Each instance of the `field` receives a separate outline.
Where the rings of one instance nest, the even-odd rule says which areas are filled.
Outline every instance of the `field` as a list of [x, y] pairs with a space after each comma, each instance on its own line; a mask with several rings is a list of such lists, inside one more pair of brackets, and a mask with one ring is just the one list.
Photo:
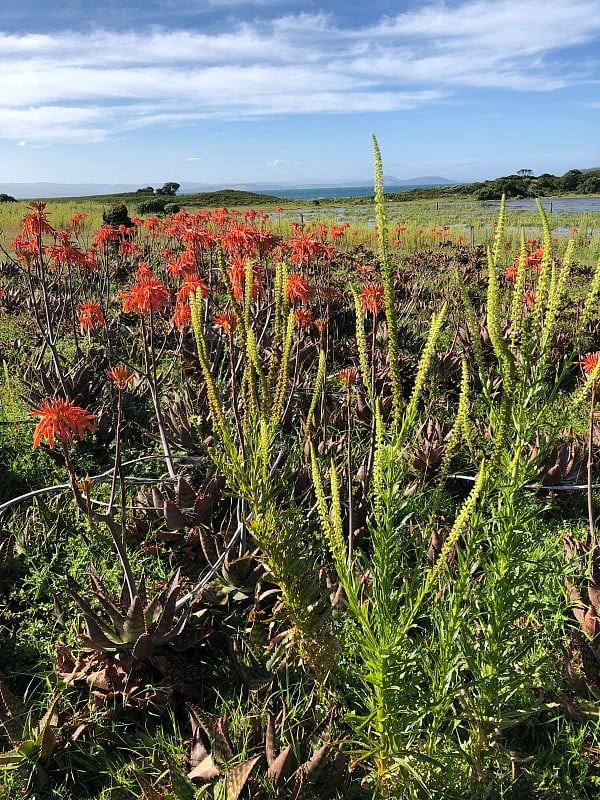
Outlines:
[[600, 475], [593, 456], [600, 440], [595, 404], [600, 367], [600, 221], [597, 216], [512, 212], [468, 200], [387, 202], [377, 148], [375, 202], [246, 205], [244, 194], [218, 198], [212, 208], [188, 197], [175, 214], [138, 216], [134, 196], [0, 205], [3, 253], [0, 277], [0, 509], [2, 516], [0, 591], [0, 797], [68, 800], [236, 798], [502, 798], [546, 800], [594, 798], [600, 784], [600, 556], [596, 528]]

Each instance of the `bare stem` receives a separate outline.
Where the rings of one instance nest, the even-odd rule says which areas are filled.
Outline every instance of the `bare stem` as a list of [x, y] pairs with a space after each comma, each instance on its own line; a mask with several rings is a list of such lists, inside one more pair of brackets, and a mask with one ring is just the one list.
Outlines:
[[595, 531], [592, 490], [593, 447], [593, 433], [595, 413], [596, 395], [596, 380], [594, 380], [591, 389], [590, 413], [589, 420], [588, 445], [587, 474], [587, 494], [588, 514], [589, 528], [588, 539], [587, 546], [595, 553], [597, 546], [597, 541]]

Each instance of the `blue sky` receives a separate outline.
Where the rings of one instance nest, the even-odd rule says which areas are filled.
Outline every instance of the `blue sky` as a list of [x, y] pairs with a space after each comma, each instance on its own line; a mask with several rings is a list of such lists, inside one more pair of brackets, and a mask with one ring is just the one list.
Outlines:
[[456, 0], [410, 3], [387, 0], [245, 0], [94, 0], [20, 0], [14, 3], [0, 3], [0, 183], [37, 181], [160, 184], [169, 181], [232, 185], [246, 182], [305, 183], [372, 179], [371, 132], [378, 137], [386, 172], [400, 178], [436, 174], [460, 181], [491, 178], [522, 169], [560, 174], [569, 169], [600, 166], [600, 0]]

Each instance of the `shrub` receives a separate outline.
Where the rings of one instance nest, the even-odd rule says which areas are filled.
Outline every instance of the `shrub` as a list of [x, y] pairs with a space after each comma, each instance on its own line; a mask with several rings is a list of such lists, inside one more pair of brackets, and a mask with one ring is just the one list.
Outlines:
[[145, 201], [138, 206], [139, 213], [143, 214], [164, 213], [166, 205], [173, 205], [165, 198], [156, 198]]
[[127, 227], [132, 227], [133, 223], [129, 216], [127, 206], [124, 204], [116, 204], [109, 211], [103, 212], [103, 219], [104, 223], [117, 229], [121, 224]]

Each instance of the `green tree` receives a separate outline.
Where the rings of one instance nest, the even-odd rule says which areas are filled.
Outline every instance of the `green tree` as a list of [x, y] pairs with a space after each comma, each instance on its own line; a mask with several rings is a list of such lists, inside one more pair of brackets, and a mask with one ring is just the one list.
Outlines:
[[156, 194], [163, 195], [171, 196], [175, 196], [177, 191], [180, 187], [180, 184], [175, 182], [167, 182], [161, 187], [156, 190]]
[[567, 172], [561, 177], [559, 186], [561, 191], [577, 191], [583, 179], [583, 174], [581, 170], [573, 169]]
[[552, 194], [558, 191], [560, 178], [559, 180], [555, 175], [548, 173], [544, 173], [539, 175], [536, 182], [537, 194], [542, 195]]
[[581, 191], [586, 194], [600, 194], [600, 173], [592, 174], [586, 177], [580, 187]]

